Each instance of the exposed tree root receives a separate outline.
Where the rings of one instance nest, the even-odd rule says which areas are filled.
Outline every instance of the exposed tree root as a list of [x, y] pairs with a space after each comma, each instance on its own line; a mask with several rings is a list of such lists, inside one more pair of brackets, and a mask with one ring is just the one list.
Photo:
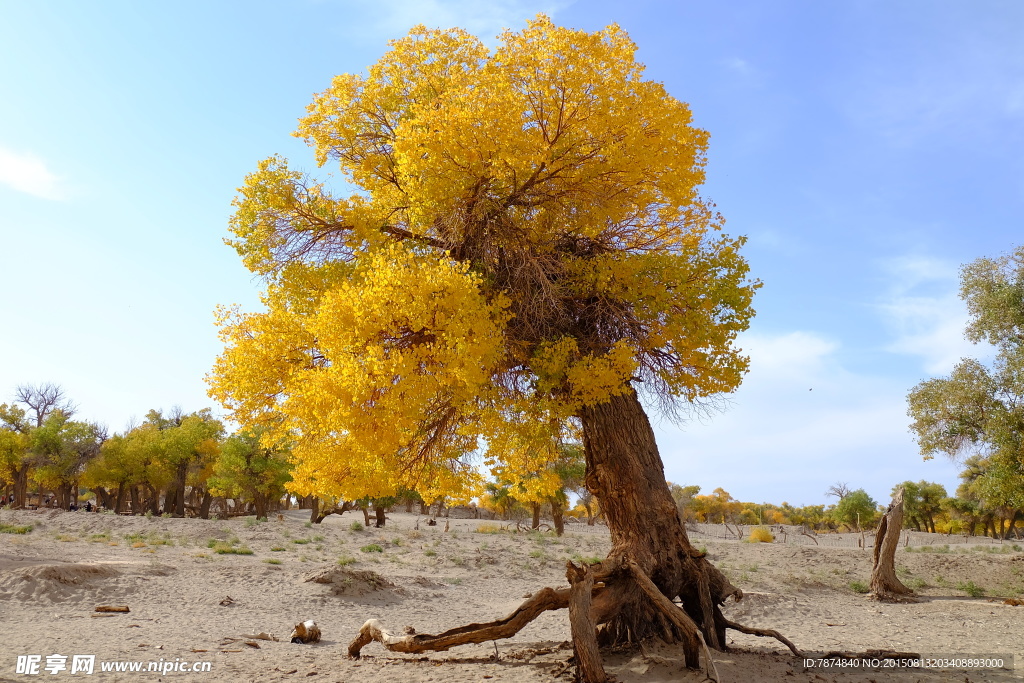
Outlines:
[[358, 658], [362, 647], [375, 640], [391, 651], [406, 653], [420, 653], [430, 651], [446, 651], [452, 647], [465, 644], [486, 642], [511, 637], [542, 613], [546, 611], [565, 608], [569, 605], [570, 589], [557, 590], [547, 587], [542, 589], [505, 618], [487, 623], [475, 623], [453, 629], [437, 635], [423, 634], [397, 635], [386, 630], [378, 619], [370, 619], [362, 626], [357, 637], [349, 644], [348, 653], [352, 658]]
[[715, 680], [717, 680], [717, 671], [714, 667], [707, 644], [697, 626], [686, 612], [681, 609], [665, 596], [634, 561], [630, 561], [628, 565], [638, 585], [653, 603], [683, 635], [682, 647], [684, 656], [684, 665], [689, 668], [699, 668], [698, 642], [704, 648], [709, 670], [709, 677], [711, 671], [715, 671]]
[[793, 643], [783, 636], [778, 631], [771, 629], [764, 629], [749, 627], [727, 620], [726, 621], [726, 627], [750, 635], [765, 637], [771, 637], [776, 639], [790, 649], [793, 654], [798, 657], [805, 657], [805, 653], [798, 649]]

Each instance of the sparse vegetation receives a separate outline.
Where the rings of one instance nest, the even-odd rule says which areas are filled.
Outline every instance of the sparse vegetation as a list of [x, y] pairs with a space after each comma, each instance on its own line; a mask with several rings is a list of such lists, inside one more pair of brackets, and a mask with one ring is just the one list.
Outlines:
[[957, 589], [966, 593], [971, 597], [978, 598], [984, 596], [986, 592], [985, 589], [975, 584], [974, 581], [969, 581], [965, 582], [959, 582], [956, 587]]
[[865, 582], [858, 580], [853, 580], [855, 581], [850, 581], [848, 585], [851, 590], [856, 593], [863, 594], [868, 593], [870, 589], [869, 585]]
[[384, 551], [383, 547], [378, 544], [370, 544], [361, 547], [360, 550], [365, 553], [383, 553]]
[[31, 532], [34, 526], [30, 525], [18, 526], [5, 523], [0, 523], [0, 533], [23, 535]]

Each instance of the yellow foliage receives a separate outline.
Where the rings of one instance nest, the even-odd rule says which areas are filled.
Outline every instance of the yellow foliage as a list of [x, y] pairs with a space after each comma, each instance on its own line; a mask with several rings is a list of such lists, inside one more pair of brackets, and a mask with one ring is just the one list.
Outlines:
[[264, 160], [239, 191], [229, 241], [249, 268], [267, 281], [263, 313], [220, 308], [216, 316], [225, 348], [208, 378], [211, 394], [245, 427], [263, 426], [266, 441], [292, 443], [293, 491], [349, 498], [390, 495], [402, 487], [416, 490], [426, 499], [465, 500], [478, 494], [482, 476], [470, 456], [481, 456], [494, 475], [516, 487], [517, 500], [542, 500], [558, 489], [557, 476], [543, 467], [554, 459], [579, 410], [630, 390], [633, 379], [666, 397], [692, 400], [736, 388], [748, 361], [732, 344], [752, 316], [751, 298], [759, 283], [747, 281], [747, 265], [738, 252], [744, 241], [719, 234], [723, 219], [696, 192], [703, 179], [708, 134], [692, 126], [689, 108], [644, 77], [630, 38], [615, 25], [594, 33], [562, 29], [540, 15], [521, 31], [503, 33], [493, 52], [464, 31], [415, 28], [362, 76], [343, 74], [313, 100], [296, 133], [314, 148], [319, 163], [335, 162], [357, 193], [342, 199], [274, 157]]
[[752, 528], [748, 540], [749, 542], [764, 543], [770, 543], [774, 541], [774, 537], [768, 528], [761, 526]]

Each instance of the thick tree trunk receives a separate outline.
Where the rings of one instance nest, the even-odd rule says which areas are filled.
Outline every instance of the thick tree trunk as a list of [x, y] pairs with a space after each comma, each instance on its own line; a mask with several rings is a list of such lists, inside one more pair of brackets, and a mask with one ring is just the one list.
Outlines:
[[531, 505], [531, 511], [532, 515], [531, 524], [531, 529], [538, 529], [540, 525], [541, 507], [541, 503], [532, 500]]
[[386, 524], [386, 513], [385, 508], [374, 505], [375, 513], [375, 528], [384, 528]]
[[552, 518], [557, 536], [562, 536], [564, 533], [564, 521], [563, 510], [564, 512], [563, 502], [558, 499], [554, 498], [551, 500], [552, 514]]
[[[612, 548], [606, 561], [625, 566], [632, 560], [669, 600], [681, 597], [683, 608], [700, 629], [708, 646], [724, 650], [727, 622], [719, 607], [731, 595], [741, 598], [742, 594], [690, 543], [665, 479], [663, 465], [647, 415], [635, 393], [630, 391], [605, 403], [581, 410], [586, 462], [586, 486], [598, 500], [611, 534]], [[636, 644], [653, 635], [672, 643], [684, 636], [675, 625], [660, 615], [652, 620], [650, 602], [627, 571], [606, 580], [608, 590], [595, 600], [594, 608], [601, 626], [601, 644]]]
[[[114, 512], [119, 515], [122, 511], [123, 506], [125, 489], [123, 484], [119, 484], [117, 488], [114, 505]], [[135, 509], [132, 510], [135, 512]]]
[[900, 487], [895, 494], [886, 512], [881, 519], [876, 534], [873, 552], [873, 567], [870, 584], [873, 599], [889, 602], [899, 601], [902, 596], [912, 595], [913, 591], [901, 583], [895, 572], [894, 559], [902, 529], [904, 492]]
[[255, 514], [258, 520], [267, 517], [267, 504], [266, 495], [257, 491], [254, 495]]
[[213, 500], [213, 496], [209, 489], [205, 489], [200, 505], [199, 515], [201, 519], [209, 519], [211, 504]]

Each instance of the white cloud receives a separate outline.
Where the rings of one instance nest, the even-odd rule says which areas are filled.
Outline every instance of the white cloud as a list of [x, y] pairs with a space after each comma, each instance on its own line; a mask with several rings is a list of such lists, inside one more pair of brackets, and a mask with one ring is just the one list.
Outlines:
[[750, 332], [741, 338], [740, 343], [746, 353], [751, 359], [751, 375], [760, 379], [767, 379], [806, 383], [820, 376], [829, 356], [837, 350], [839, 345], [813, 333], [802, 331], [796, 331], [780, 335], [763, 335]]
[[58, 200], [63, 198], [58, 177], [49, 170], [44, 162], [33, 154], [16, 152], [0, 146], [0, 183], [20, 192], [24, 192], [43, 199]]
[[889, 288], [879, 307], [896, 337], [884, 347], [885, 351], [921, 357], [925, 372], [935, 375], [949, 373], [960, 359], [967, 356], [975, 357], [988, 355], [985, 347], [976, 346], [965, 339], [964, 332], [968, 317], [965, 305], [959, 298], [957, 267], [946, 262], [923, 257], [905, 257], [885, 262], [883, 267], [891, 281]]
[[815, 504], [827, 502], [824, 494], [829, 485], [844, 480], [856, 488], [864, 487], [877, 500], [887, 500], [891, 486], [900, 481], [927, 479], [955, 488], [956, 468], [948, 462], [923, 462], [908, 427], [905, 398], [907, 383], [899, 377], [852, 372], [840, 362], [842, 346], [813, 331], [795, 331], [779, 334], [746, 334], [740, 343], [751, 357], [751, 371], [741, 387], [731, 396], [729, 409], [706, 420], [693, 421], [680, 428], [663, 422], [655, 427], [668, 479], [683, 484], [698, 484], [706, 493], [720, 485], [741, 500]]

